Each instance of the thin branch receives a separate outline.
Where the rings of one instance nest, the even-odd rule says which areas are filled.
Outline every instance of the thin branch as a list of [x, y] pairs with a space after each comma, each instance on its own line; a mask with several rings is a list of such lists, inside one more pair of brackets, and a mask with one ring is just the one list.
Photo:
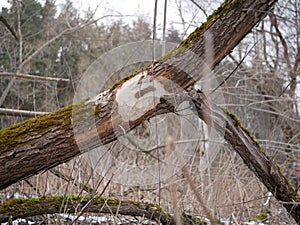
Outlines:
[[208, 15], [204, 9], [196, 2], [193, 0], [189, 0], [194, 4], [202, 11], [206, 18], [208, 17]]
[[5, 72], [0, 72], [0, 77], [2, 76], [6, 76], [22, 78], [26, 79], [35, 80], [49, 81], [62, 82], [70, 82], [70, 79], [64, 78], [50, 77], [46, 77], [35, 75], [19, 73]]
[[17, 35], [13, 29], [4, 17], [0, 15], [0, 20], [4, 25], [10, 32], [14, 37], [18, 42], [18, 38]]
[[34, 117], [47, 114], [50, 112], [39, 112], [23, 110], [12, 109], [0, 108], [0, 115], [12, 116], [16, 116], [21, 117], [19, 116], [28, 117]]
[[95, 190], [87, 185], [84, 184], [80, 182], [81, 183], [77, 183], [74, 178], [68, 175], [63, 174], [63, 173], [58, 170], [54, 168], [50, 169], [49, 171], [52, 173], [59, 178], [60, 178], [68, 182], [73, 182], [75, 186], [80, 187], [80, 188], [88, 193], [94, 193], [95, 191]]
[[249, 54], [256, 44], [256, 42], [250, 49], [248, 52], [246, 49], [246, 52], [244, 56], [234, 69], [219, 85], [213, 90], [209, 93], [211, 94], [213, 93], [227, 81], [237, 70], [241, 65], [245, 59]]

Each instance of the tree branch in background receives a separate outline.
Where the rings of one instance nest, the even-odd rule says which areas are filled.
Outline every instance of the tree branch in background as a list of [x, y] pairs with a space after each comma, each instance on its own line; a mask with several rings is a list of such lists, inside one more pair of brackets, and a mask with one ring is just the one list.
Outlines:
[[30, 117], [28, 118], [32, 117], [36, 117], [42, 115], [48, 114], [50, 112], [38, 112], [34, 111], [22, 110], [12, 109], [0, 108], [0, 115], [13, 116], [17, 116]]
[[7, 20], [1, 15], [0, 16], [0, 20], [4, 25], [10, 32], [14, 37], [17, 41], [19, 40], [16, 33], [15, 32], [9, 24]]
[[34, 80], [48, 81], [63, 82], [70, 82], [70, 79], [65, 78], [51, 77], [47, 77], [36, 75], [28, 74], [18, 73], [4, 72], [0, 72], [0, 78], [1, 76], [6, 77], [4, 76], [10, 77], [14, 77], [27, 79]]

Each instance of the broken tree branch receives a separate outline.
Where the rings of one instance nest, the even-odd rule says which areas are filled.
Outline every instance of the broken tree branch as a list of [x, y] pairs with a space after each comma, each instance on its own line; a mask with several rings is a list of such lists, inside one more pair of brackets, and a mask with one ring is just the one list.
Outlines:
[[[200, 79], [207, 70], [207, 64], [211, 68], [217, 65], [266, 14], [277, 0], [243, 0], [227, 0], [209, 17], [207, 22], [203, 24], [197, 29], [175, 49], [143, 70], [125, 78], [116, 84], [109, 90], [89, 100], [85, 100], [63, 108], [55, 112], [25, 121], [0, 131], [0, 190], [18, 181], [67, 161], [78, 155], [95, 147], [115, 140], [118, 136], [123, 134], [122, 130], [113, 126], [113, 124], [119, 124], [127, 130], [133, 129], [146, 119], [161, 111], [156, 107], [150, 108], [142, 115], [127, 122], [122, 120], [118, 112], [118, 104], [115, 100], [117, 92], [122, 88], [123, 83], [130, 82], [137, 76], [145, 75], [146, 79], [154, 79], [168, 90], [169, 83], [163, 84], [166, 80], [186, 89]], [[213, 44], [214, 56], [213, 61], [205, 59], [205, 47], [206, 41], [205, 37], [209, 33], [213, 39], [209, 41]], [[75, 140], [74, 131], [74, 125], [81, 132]], [[71, 122], [77, 120], [77, 125]], [[96, 118], [92, 122], [90, 118]], [[181, 90], [171, 90], [176, 92]]]
[[204, 94], [192, 90], [189, 94], [192, 98], [200, 118], [209, 125], [221, 133], [224, 131], [224, 127], [220, 125], [225, 123], [225, 139], [241, 157], [250, 170], [254, 173], [273, 195], [276, 199], [280, 201], [297, 223], [300, 223], [300, 196], [296, 190], [282, 173], [279, 167], [266, 154], [264, 150], [247, 129], [243, 127], [237, 117], [229, 111], [225, 111], [218, 107], [212, 103], [208, 103]]

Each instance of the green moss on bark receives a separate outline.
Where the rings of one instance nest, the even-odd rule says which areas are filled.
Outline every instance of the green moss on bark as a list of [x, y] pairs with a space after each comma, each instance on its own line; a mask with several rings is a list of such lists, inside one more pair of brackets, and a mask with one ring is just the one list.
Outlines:
[[[0, 155], [4, 156], [10, 153], [13, 148], [18, 145], [20, 146], [25, 143], [31, 136], [36, 135], [43, 134], [49, 131], [54, 128], [61, 128], [65, 130], [72, 129], [71, 118], [72, 120], [72, 113], [76, 116], [80, 116], [84, 113], [90, 108], [95, 108], [95, 103], [91, 102], [86, 104], [87, 100], [84, 100], [79, 102], [62, 108], [54, 112], [24, 121], [6, 128], [0, 130]], [[28, 135], [30, 132], [30, 137]]]
[[0, 130], [0, 154], [3, 155], [5, 154], [5, 149], [8, 149], [16, 145], [22, 144], [26, 138], [28, 133], [33, 131], [37, 133], [41, 133], [46, 130], [54, 126], [69, 126], [71, 123], [70, 116], [72, 112], [72, 105], [62, 108], [55, 112], [33, 118]]
[[38, 198], [30, 198], [28, 199], [11, 199], [4, 202], [0, 204], [0, 208], [2, 213], [23, 213], [28, 211], [28, 208], [30, 208], [40, 203], [42, 199]]
[[110, 93], [112, 91], [117, 87], [121, 85], [128, 80], [135, 76], [137, 73], [133, 73], [133, 74], [128, 75], [124, 77], [114, 84], [113, 85], [111, 88], [109, 88]]
[[228, 116], [230, 116], [235, 123], [235, 125], [243, 130], [247, 135], [247, 136], [251, 138], [251, 139], [257, 146], [264, 155], [265, 157], [269, 158], [266, 153], [264, 149], [263, 149], [259, 143], [252, 134], [250, 130], [244, 127], [238, 118], [237, 115], [236, 115], [228, 110], [227, 108], [225, 111]]
[[251, 221], [259, 221], [257, 222], [262, 221], [266, 219], [267, 219], [268, 215], [266, 212], [261, 212], [263, 213], [256, 214], [258, 215], [250, 220]]
[[295, 187], [294, 187], [283, 173], [280, 167], [280, 166], [277, 165], [277, 170], [283, 179], [284, 179], [284, 183], [292, 190], [293, 190], [293, 193], [294, 191], [296, 195], [299, 199], [300, 202], [300, 194], [296, 191]]
[[[161, 215], [161, 219], [165, 221], [172, 220], [171, 216], [167, 214], [162, 212], [162, 209], [158, 205], [150, 203], [137, 202], [133, 201], [124, 201], [112, 198], [100, 197], [84, 197], [76, 195], [60, 195], [56, 196], [46, 196], [38, 198], [22, 199], [11, 199], [4, 202], [0, 203], [0, 221], [2, 223], [1, 216], [8, 218], [13, 215], [13, 218], [33, 216], [36, 215], [49, 214], [59, 213], [62, 207], [70, 209], [70, 213], [75, 212], [73, 211], [75, 205], [78, 209], [83, 207], [84, 209], [90, 202], [92, 207], [88, 209], [93, 210], [99, 211], [104, 206], [111, 207], [111, 210], [117, 210], [122, 209], [122, 207], [125, 207], [123, 213], [127, 213], [129, 209], [136, 210], [141, 216], [145, 213], [152, 218], [154, 212], [156, 216]], [[169, 224], [165, 222], [164, 224]]]

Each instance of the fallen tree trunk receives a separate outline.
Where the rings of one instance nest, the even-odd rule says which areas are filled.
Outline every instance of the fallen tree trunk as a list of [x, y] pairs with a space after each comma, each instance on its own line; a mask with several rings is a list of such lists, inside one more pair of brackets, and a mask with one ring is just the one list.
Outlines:
[[[97, 213], [103, 213], [144, 217], [151, 220], [159, 221], [163, 224], [174, 225], [176, 224], [173, 216], [163, 212], [159, 206], [154, 204], [130, 201], [123, 201], [115, 199], [101, 197], [87, 198], [74, 195], [66, 195], [62, 196], [52, 196], [28, 199], [12, 199], [0, 204], [0, 223], [9, 221], [9, 219], [24, 218], [32, 216], [60, 213], [68, 213], [66, 214], [75, 213], [79, 215], [84, 212]], [[14, 218], [10, 218], [12, 214]]]
[[[82, 153], [102, 144], [108, 143], [116, 139], [118, 135], [124, 134], [120, 127], [114, 127], [112, 123], [119, 124], [127, 130], [134, 128], [144, 120], [161, 111], [156, 107], [149, 108], [143, 114], [125, 123], [118, 113], [118, 103], [116, 99], [116, 94], [123, 84], [130, 81], [137, 76], [145, 75], [162, 83], [163, 88], [167, 89], [168, 83], [164, 85], [164, 80], [176, 83], [181, 89], [186, 89], [200, 79], [207, 70], [207, 64], [211, 68], [217, 65], [266, 14], [277, 0], [243, 0], [227, 0], [209, 17], [207, 21], [198, 28], [175, 49], [162, 58], [141, 71], [126, 78], [117, 83], [109, 90], [100, 94], [93, 99], [85, 100], [63, 108], [55, 112], [25, 121], [4, 129], [0, 130], [0, 190], [18, 181], [67, 161]], [[214, 54], [212, 60], [205, 56], [206, 41], [212, 42]], [[81, 132], [75, 140], [74, 131], [74, 125]], [[96, 117], [96, 122], [88, 119], [92, 117]], [[211, 38], [205, 40], [205, 36]], [[75, 120], [77, 124], [71, 122]]]

